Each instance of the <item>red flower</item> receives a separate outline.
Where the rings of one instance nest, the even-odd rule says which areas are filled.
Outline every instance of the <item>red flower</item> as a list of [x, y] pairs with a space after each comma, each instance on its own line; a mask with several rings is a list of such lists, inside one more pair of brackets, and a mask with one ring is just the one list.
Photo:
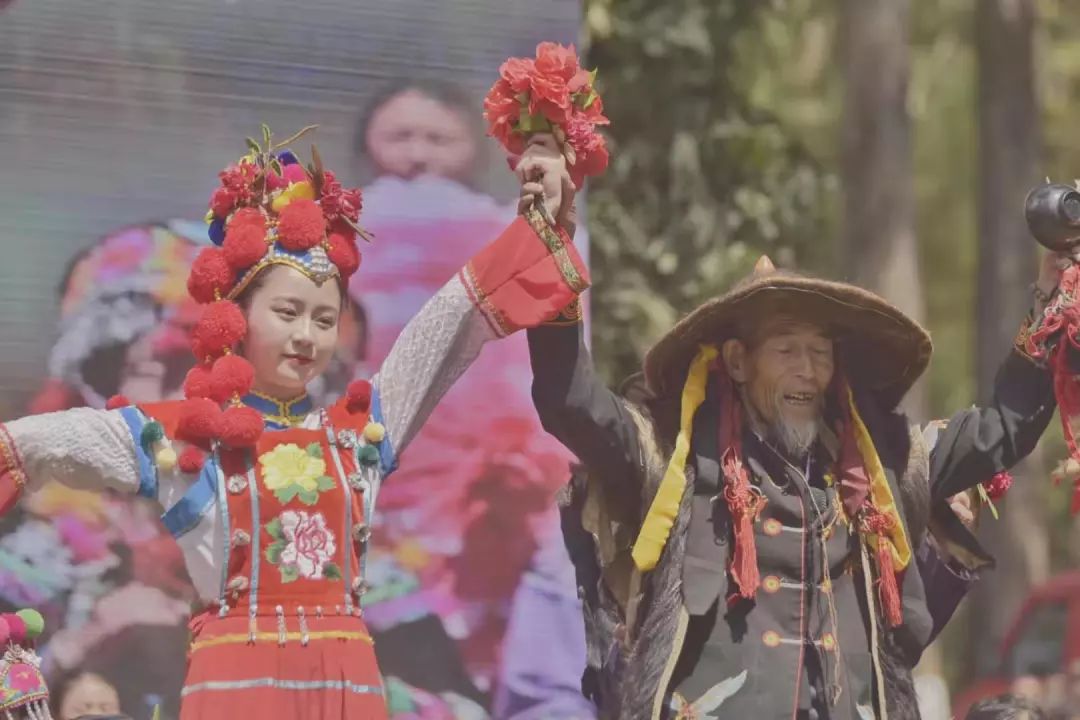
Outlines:
[[209, 203], [210, 208], [216, 218], [224, 218], [231, 212], [236, 205], [237, 197], [235, 193], [227, 188], [223, 187], [218, 187], [212, 194]]
[[537, 46], [536, 51], [535, 69], [537, 74], [558, 78], [565, 84], [570, 82], [579, 72], [579, 65], [576, 51], [573, 45], [568, 47], [554, 42], [542, 42]]
[[609, 157], [604, 137], [597, 132], [593, 123], [580, 114], [575, 114], [566, 127], [567, 141], [574, 150], [576, 158], [575, 164], [570, 167], [571, 178], [577, 186], [581, 187], [585, 177], [601, 175], [608, 165]]
[[362, 195], [359, 188], [344, 188], [331, 171], [325, 171], [321, 197], [319, 203], [327, 220], [331, 222], [340, 218], [344, 217], [355, 223], [359, 218], [362, 208]]
[[219, 173], [219, 178], [223, 187], [234, 193], [239, 203], [243, 205], [250, 203], [254, 196], [254, 186], [258, 171], [255, 165], [246, 161], [242, 161], [238, 164], [229, 166]]
[[533, 115], [542, 115], [554, 124], [563, 125], [569, 121], [572, 109], [569, 90], [565, 80], [557, 76], [541, 74], [535, 71], [531, 78], [531, 92], [529, 98], [529, 112]]
[[500, 68], [499, 73], [501, 78], [506, 82], [513, 94], [525, 92], [529, 89], [531, 76], [532, 76], [535, 64], [532, 59], [524, 58], [509, 58]]
[[484, 116], [488, 123], [488, 134], [496, 139], [505, 147], [509, 147], [511, 138], [521, 113], [521, 104], [508, 80], [500, 79], [493, 86], [484, 100]]

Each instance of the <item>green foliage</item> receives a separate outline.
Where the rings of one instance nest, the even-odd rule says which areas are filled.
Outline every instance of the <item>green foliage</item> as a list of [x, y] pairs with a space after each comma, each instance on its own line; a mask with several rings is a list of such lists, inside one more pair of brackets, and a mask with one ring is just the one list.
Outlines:
[[[770, 15], [780, 3], [731, 0], [592, 0], [585, 5], [590, 41], [589, 63], [600, 68], [600, 90], [613, 125], [610, 130], [612, 161], [606, 175], [591, 186], [588, 206], [595, 289], [592, 296], [593, 335], [600, 372], [611, 382], [639, 369], [643, 353], [684, 314], [746, 273], [761, 252], [782, 264], [805, 264], [807, 258], [828, 258], [830, 249], [823, 244], [829, 175], [799, 137], [814, 138], [813, 129], [787, 127], [792, 109], [775, 102], [785, 78], [770, 86], [744, 57], [776, 62], [794, 33]], [[815, 108], [820, 130], [825, 127], [819, 103]], [[808, 8], [812, 2], [782, 3]]]

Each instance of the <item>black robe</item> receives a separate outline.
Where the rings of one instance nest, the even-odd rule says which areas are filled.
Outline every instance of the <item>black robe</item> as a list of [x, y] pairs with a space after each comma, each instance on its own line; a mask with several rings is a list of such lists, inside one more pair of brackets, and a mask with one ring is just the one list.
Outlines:
[[[836, 496], [824, 483], [825, 458], [802, 479], [755, 437], [747, 436], [744, 449], [755, 483], [771, 500], [755, 525], [762, 582], [756, 601], [728, 604], [727, 551], [731, 536], [723, 503], [711, 502], [720, 480], [716, 434], [710, 425], [721, 411], [708, 399], [696, 418], [687, 476], [691, 481], [677, 528], [681, 587], [681, 606], [690, 617], [676, 640], [634, 637], [665, 590], [644, 580], [636, 627], [609, 630], [623, 639], [598, 649], [597, 615], [607, 613], [606, 627], [617, 623], [595, 586], [605, 568], [596, 567], [595, 549], [572, 521], [563, 525], [585, 598], [591, 644], [585, 689], [603, 704], [614, 691], [606, 685], [660, 678], [658, 713], [626, 706], [615, 711], [619, 717], [663, 717], [676, 689], [696, 694], [709, 689], [724, 701], [701, 716], [773, 718], [812, 717], [857, 720], [876, 703], [870, 624], [856, 534], [828, 515]], [[939, 432], [928, 458], [918, 458], [905, 418], [857, 393], [857, 401], [886, 471], [915, 552], [933, 519], [946, 542], [979, 557], [978, 546], [947, 507], [947, 499], [1014, 465], [1033, 449], [1055, 410], [1050, 372], [1014, 349], [1002, 364], [991, 405], [958, 412]], [[533, 397], [544, 427], [579, 457], [589, 477], [599, 484], [604, 502], [638, 529], [649, 501], [649, 473], [643, 458], [650, 444], [669, 453], [673, 422], [664, 424], [665, 410], [654, 404], [643, 410], [660, 436], [643, 443], [632, 405], [609, 390], [596, 378], [578, 326], [548, 326], [528, 330], [534, 378]], [[904, 624], [884, 635], [880, 670], [889, 677], [890, 718], [918, 718], [909, 672], [937, 628], [926, 597], [934, 594], [916, 571], [903, 573]], [[648, 657], [652, 646], [672, 654], [665, 673], [636, 673], [634, 663], [665, 662]], [[828, 594], [823, 591], [825, 564], [831, 567]], [[636, 688], [621, 688], [623, 698], [633, 698]], [[680, 625], [663, 621], [656, 626], [668, 630]]]

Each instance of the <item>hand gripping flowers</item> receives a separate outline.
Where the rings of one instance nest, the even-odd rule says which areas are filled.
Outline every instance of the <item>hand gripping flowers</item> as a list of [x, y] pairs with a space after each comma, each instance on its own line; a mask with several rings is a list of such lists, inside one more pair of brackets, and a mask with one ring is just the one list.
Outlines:
[[249, 153], [219, 174], [221, 185], [212, 193], [206, 218], [214, 247], [204, 249], [193, 264], [188, 281], [189, 293], [206, 308], [192, 332], [191, 346], [198, 363], [189, 373], [183, 386], [186, 400], [179, 419], [177, 437], [189, 444], [178, 460], [184, 471], [197, 471], [213, 442], [236, 448], [253, 446], [263, 432], [263, 417], [240, 401], [251, 389], [255, 372], [250, 362], [233, 351], [246, 334], [245, 315], [235, 301], [256, 276], [269, 265], [283, 264], [301, 271], [319, 285], [333, 278], [345, 284], [362, 262], [355, 238], [359, 234], [368, 237], [357, 225], [362, 205], [360, 189], [344, 189], [332, 172], [323, 168], [317, 149], [312, 145], [312, 162], [305, 168], [286, 147], [312, 128], [307, 128], [282, 143], [274, 143], [269, 127], [263, 126], [263, 144], [248, 138]]

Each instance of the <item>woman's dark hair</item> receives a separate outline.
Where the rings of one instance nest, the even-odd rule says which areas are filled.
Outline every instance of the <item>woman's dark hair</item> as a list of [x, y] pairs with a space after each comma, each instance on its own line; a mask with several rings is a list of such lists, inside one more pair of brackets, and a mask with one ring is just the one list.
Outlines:
[[1009, 694], [1004, 694], [995, 697], [982, 700], [973, 705], [965, 716], [965, 720], [1045, 720], [1046, 716], [1042, 709], [1030, 699], [1020, 696]]

